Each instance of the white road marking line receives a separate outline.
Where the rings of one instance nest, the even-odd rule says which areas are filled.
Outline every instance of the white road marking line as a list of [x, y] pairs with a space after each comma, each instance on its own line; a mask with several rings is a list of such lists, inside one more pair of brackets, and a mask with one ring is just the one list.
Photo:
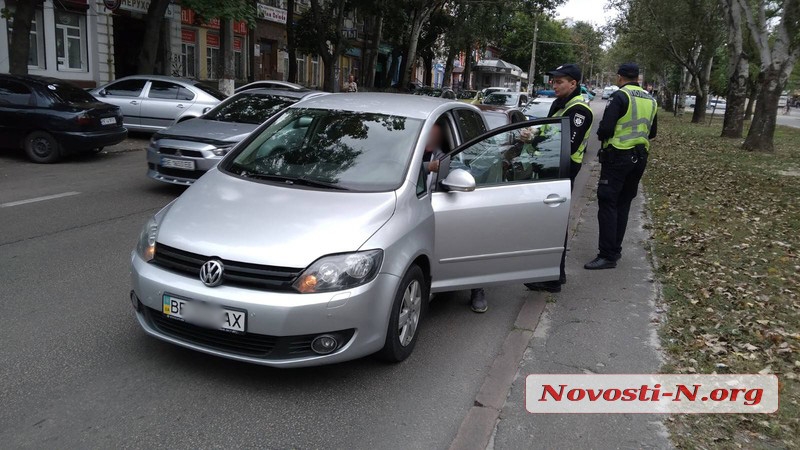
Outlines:
[[72, 192], [68, 192], [29, 199], [5, 203], [0, 204], [0, 208], [11, 207], [16, 206], [43, 201], [60, 198], [77, 195], [81, 192]]

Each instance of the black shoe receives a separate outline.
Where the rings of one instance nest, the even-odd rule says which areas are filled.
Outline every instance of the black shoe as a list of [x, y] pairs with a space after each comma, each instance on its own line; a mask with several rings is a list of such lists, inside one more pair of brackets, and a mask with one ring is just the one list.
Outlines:
[[524, 284], [529, 290], [534, 291], [542, 291], [552, 293], [556, 293], [561, 292], [561, 283], [560, 279], [555, 281], [542, 282], [532, 283], [526, 283]]
[[485, 313], [488, 309], [488, 304], [485, 298], [485, 294], [483, 289], [474, 289], [471, 293], [471, 308], [473, 312], [480, 313]]
[[616, 267], [617, 265], [616, 261], [607, 259], [600, 257], [598, 257], [593, 260], [585, 264], [584, 269], [591, 270], [612, 269]]

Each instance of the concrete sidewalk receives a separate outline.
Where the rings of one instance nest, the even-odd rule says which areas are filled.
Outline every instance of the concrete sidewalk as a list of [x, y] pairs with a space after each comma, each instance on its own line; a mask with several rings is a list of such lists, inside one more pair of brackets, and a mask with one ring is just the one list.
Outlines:
[[605, 414], [537, 415], [526, 412], [524, 401], [525, 377], [530, 374], [591, 373], [657, 373], [661, 364], [658, 336], [657, 289], [646, 250], [648, 235], [644, 229], [643, 200], [641, 193], [634, 202], [623, 249], [623, 258], [615, 270], [591, 271], [584, 270], [582, 265], [596, 255], [598, 233], [596, 196], [595, 191], [599, 165], [594, 163], [583, 168], [593, 170], [584, 193], [586, 201], [568, 252], [567, 265], [568, 282], [560, 294], [553, 294], [530, 341], [488, 447], [496, 449], [611, 449], [672, 448], [661, 416], [649, 415]]

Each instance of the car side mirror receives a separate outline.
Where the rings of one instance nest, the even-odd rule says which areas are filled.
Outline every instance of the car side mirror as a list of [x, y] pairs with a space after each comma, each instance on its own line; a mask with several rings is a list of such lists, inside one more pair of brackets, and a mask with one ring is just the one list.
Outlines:
[[103, 89], [99, 91], [98, 94], [99, 95], [102, 97], [108, 96], [107, 95], [107, 91], [104, 89]]
[[208, 112], [213, 108], [210, 107], [205, 107], [204, 109], [203, 107], [202, 114], [206, 114]]
[[473, 176], [465, 170], [461, 169], [453, 169], [441, 183], [447, 191], [456, 192], [471, 192], [475, 190], [476, 186], [476, 182]]

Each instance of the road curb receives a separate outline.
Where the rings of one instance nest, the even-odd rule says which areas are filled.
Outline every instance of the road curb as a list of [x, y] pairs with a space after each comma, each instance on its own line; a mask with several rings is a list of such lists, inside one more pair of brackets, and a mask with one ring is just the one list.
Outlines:
[[462, 422], [456, 435], [450, 446], [450, 450], [486, 449], [492, 436], [501, 410], [506, 400], [522, 359], [546, 305], [546, 296], [541, 293], [531, 293], [532, 297], [525, 301], [515, 321], [514, 328], [510, 331], [502, 345], [500, 352], [495, 358], [476, 397], [475, 402]]

